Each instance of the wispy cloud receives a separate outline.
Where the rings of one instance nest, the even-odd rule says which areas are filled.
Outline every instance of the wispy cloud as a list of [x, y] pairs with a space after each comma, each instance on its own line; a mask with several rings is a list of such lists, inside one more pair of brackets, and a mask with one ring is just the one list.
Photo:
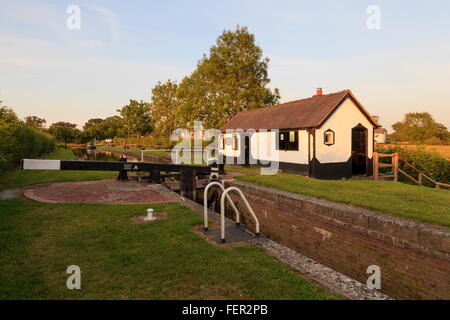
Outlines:
[[120, 24], [118, 15], [112, 11], [108, 9], [100, 7], [87, 5], [83, 5], [82, 7], [92, 11], [99, 15], [104, 21], [104, 22], [108, 24], [110, 31], [111, 39], [115, 41], [119, 41], [120, 31]]

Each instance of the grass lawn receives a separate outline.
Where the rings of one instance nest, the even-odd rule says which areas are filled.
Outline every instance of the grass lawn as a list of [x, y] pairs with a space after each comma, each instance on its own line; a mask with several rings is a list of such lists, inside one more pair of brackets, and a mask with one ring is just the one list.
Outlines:
[[[450, 191], [386, 181], [362, 180], [318, 180], [297, 175], [280, 173], [274, 176], [260, 176], [257, 171], [239, 171], [247, 175], [239, 176], [235, 178], [242, 180], [285, 191], [302, 194], [318, 198], [376, 210], [395, 216], [412, 219], [443, 226], [450, 227]], [[226, 167], [230, 171], [236, 167]]]
[[[245, 246], [228, 249], [215, 247], [191, 231], [192, 227], [202, 223], [201, 216], [178, 204], [152, 205], [155, 210], [170, 213], [167, 219], [145, 224], [132, 224], [130, 220], [133, 216], [144, 215], [147, 205], [43, 204], [25, 200], [0, 200], [0, 299], [329, 299], [334, 297], [310, 281], [298, 275], [264, 253], [263, 249], [252, 246]], [[78, 265], [81, 269], [81, 290], [68, 290], [66, 286], [66, 268], [70, 265]]]
[[[269, 256], [260, 248], [251, 245], [231, 248], [220, 248], [212, 245], [192, 231], [193, 227], [202, 223], [202, 217], [187, 208], [175, 203], [151, 205], [157, 211], [169, 214], [166, 219], [144, 224], [132, 224], [131, 217], [145, 214], [148, 205], [55, 204], [46, 204], [24, 199], [0, 200], [0, 299], [334, 299], [338, 297], [305, 278], [295, 273]], [[102, 172], [20, 171], [14, 169], [1, 177], [1, 188], [24, 186], [34, 183], [105, 178], [108, 173]], [[78, 265], [81, 269], [81, 290], [70, 290], [66, 288], [67, 268], [71, 265]], [[48, 158], [71, 159], [71, 153], [67, 150], [58, 150]]]

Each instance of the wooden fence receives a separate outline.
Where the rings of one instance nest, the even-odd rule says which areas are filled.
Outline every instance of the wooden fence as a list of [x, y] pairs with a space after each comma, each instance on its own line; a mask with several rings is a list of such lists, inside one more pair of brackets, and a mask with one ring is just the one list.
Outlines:
[[[436, 188], [440, 189], [441, 188], [450, 189], [450, 185], [448, 184], [438, 182], [428, 176], [416, 168], [408, 162], [397, 153], [387, 154], [375, 152], [373, 154], [373, 171], [374, 179], [378, 180], [381, 178], [393, 178], [394, 181], [397, 182], [399, 173], [403, 175], [418, 185], [423, 185], [424, 178], [434, 184]], [[403, 170], [402, 170], [399, 165], [401, 161], [404, 165], [408, 167], [417, 173], [417, 178], [414, 177]], [[379, 170], [381, 168], [391, 168], [393, 175], [389, 175], [380, 173]], [[380, 158], [391, 158], [391, 163], [379, 163]]]

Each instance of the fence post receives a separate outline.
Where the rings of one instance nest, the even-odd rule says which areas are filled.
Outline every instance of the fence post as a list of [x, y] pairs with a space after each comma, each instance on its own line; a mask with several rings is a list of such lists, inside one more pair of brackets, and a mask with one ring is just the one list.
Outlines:
[[161, 182], [161, 174], [159, 169], [152, 169], [150, 172], [150, 183], [160, 184]]
[[378, 167], [379, 161], [379, 157], [378, 152], [374, 152], [373, 155], [373, 170], [374, 180], [378, 180], [379, 176], [379, 171]]
[[423, 185], [423, 174], [421, 173], [419, 173], [418, 178], [419, 185]]
[[397, 182], [398, 182], [398, 173], [399, 157], [398, 153], [395, 153], [392, 159], [392, 165], [394, 173], [394, 181]]
[[196, 199], [196, 174], [195, 170], [191, 169], [181, 169], [180, 174], [180, 191], [181, 195], [191, 200], [195, 201]]

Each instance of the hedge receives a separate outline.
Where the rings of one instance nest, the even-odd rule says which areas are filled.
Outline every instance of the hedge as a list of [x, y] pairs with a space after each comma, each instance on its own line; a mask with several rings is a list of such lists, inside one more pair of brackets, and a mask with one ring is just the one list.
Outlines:
[[[423, 148], [419, 147], [415, 149], [403, 148], [399, 146], [391, 146], [387, 148], [378, 147], [376, 151], [384, 153], [393, 153], [397, 152], [403, 158], [416, 168], [436, 181], [449, 184], [450, 182], [450, 162], [442, 155], [437, 152], [427, 151]], [[400, 168], [412, 176], [417, 178], [417, 173], [412, 169], [407, 166], [400, 160]], [[399, 176], [399, 180], [412, 183], [409, 179], [400, 174]], [[425, 185], [434, 186], [433, 184], [429, 183], [427, 179], [423, 179]], [[379, 161], [385, 162], [391, 159], [382, 159]]]
[[38, 157], [45, 153], [48, 153], [54, 150], [56, 145], [53, 137], [49, 135], [30, 128], [22, 124], [17, 124], [19, 125], [6, 127], [4, 126], [0, 126], [0, 172], [5, 170], [20, 162], [23, 158], [33, 158]]

